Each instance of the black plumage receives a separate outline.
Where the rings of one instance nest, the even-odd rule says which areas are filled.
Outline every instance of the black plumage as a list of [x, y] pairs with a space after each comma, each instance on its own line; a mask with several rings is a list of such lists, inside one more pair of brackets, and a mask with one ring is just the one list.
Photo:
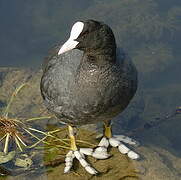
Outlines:
[[63, 122], [73, 125], [80, 125], [99, 122], [97, 121], [103, 121], [110, 120], [125, 109], [136, 92], [137, 86], [137, 72], [135, 67], [128, 56], [122, 49], [117, 49], [114, 35], [110, 27], [103, 23], [92, 20], [84, 21], [84, 29], [76, 40], [79, 42], [75, 49], [71, 50], [60, 55], [58, 55], [58, 47], [52, 50], [52, 53], [47, 57], [43, 67], [43, 74], [40, 87], [43, 99], [48, 110], [54, 114]]

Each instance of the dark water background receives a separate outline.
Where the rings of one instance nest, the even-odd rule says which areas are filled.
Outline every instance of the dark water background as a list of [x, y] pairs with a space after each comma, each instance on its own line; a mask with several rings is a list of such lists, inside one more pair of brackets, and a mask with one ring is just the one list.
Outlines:
[[[69, 32], [72, 25], [75, 21], [85, 19], [95, 19], [103, 21], [111, 26], [115, 34], [118, 46], [122, 47], [129, 54], [136, 65], [139, 72], [139, 86], [137, 94], [127, 110], [120, 117], [124, 120], [116, 122], [121, 125], [114, 129], [119, 132], [120, 126], [124, 126], [126, 130], [138, 127], [142, 124], [151, 120], [158, 116], [161, 117], [172, 111], [176, 107], [181, 105], [181, 82], [180, 78], [181, 64], [181, 1], [177, 0], [86, 0], [68, 0], [64, 1], [56, 0], [40, 0], [36, 1], [30, 0], [0, 0], [0, 66], [30, 67], [39, 68], [49, 49], [57, 43], [64, 42], [68, 37]], [[181, 132], [180, 134], [181, 125], [180, 118], [175, 118], [169, 123], [163, 125], [154, 130], [171, 140], [171, 144], [168, 150], [172, 147], [171, 152], [179, 157], [181, 156]], [[143, 139], [150, 143], [158, 145], [162, 147], [162, 144], [155, 137]], [[144, 135], [144, 132], [140, 137], [141, 139]]]
[[0, 7], [0, 66], [16, 66], [34, 67], [39, 68], [49, 49], [57, 43], [64, 42], [68, 36], [69, 31], [73, 23], [77, 20], [92, 18], [103, 21], [110, 25], [115, 33], [118, 45], [126, 50], [127, 53], [131, 56], [139, 71], [141, 76], [146, 80], [146, 86], [153, 86], [168, 83], [173, 83], [179, 80], [180, 77], [178, 75], [180, 71], [181, 61], [180, 62], [181, 53], [180, 49], [181, 45], [181, 38], [180, 34], [181, 28], [181, 23], [180, 19], [181, 15], [181, 2], [177, 0], [145, 0], [147, 1], [138, 0], [130, 1], [132, 0], [121, 1], [117, 0], [113, 1], [103, 0], [91, 0], [87, 1], [83, 0], [77, 0], [76, 3], [72, 0], [63, 1], [53, 0], [26, 1], [20, 0], [16, 0], [12, 1], [8, 0], [0, 0]]
[[[140, 90], [143, 96], [143, 91], [150, 88], [160, 90], [160, 96], [163, 95], [163, 88], [167, 97], [168, 95], [167, 90], [171, 88], [174, 91], [171, 98], [166, 103], [171, 108], [179, 104], [180, 80], [181, 54], [181, 38], [180, 34], [181, 28], [181, 2], [177, 0], [129, 0], [121, 1], [117, 0], [113, 1], [103, 0], [91, 0], [87, 1], [83, 0], [69, 0], [64, 1], [52, 0], [27, 1], [21, 0], [0, 0], [0, 7], [0, 66], [18, 66], [39, 68], [49, 49], [57, 43], [63, 42], [67, 39], [71, 26], [76, 20], [87, 19], [91, 18], [103, 21], [111, 26], [115, 34], [118, 46], [122, 47], [132, 58], [139, 72]], [[163, 99], [159, 97], [162, 100], [155, 100], [161, 107]]]

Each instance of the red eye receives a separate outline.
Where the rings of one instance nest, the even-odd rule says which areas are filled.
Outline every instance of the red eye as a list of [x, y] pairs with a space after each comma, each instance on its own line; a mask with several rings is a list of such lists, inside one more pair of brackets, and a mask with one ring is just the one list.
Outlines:
[[82, 32], [81, 36], [83, 36], [89, 33], [87, 29], [86, 31]]

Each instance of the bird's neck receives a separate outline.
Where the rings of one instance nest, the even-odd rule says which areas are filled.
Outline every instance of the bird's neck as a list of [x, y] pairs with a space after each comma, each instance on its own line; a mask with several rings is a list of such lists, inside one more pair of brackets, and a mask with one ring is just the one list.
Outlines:
[[93, 50], [84, 52], [84, 56], [86, 56], [88, 61], [90, 61], [92, 63], [94, 62], [95, 63], [99, 65], [99, 64], [102, 65], [109, 63], [114, 63], [116, 60], [116, 47], [114, 48], [106, 48], [97, 50]]

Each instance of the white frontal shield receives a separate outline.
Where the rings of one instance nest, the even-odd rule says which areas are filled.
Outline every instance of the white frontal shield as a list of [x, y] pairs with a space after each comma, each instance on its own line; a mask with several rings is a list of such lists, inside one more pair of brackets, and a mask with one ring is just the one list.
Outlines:
[[75, 40], [79, 37], [79, 36], [81, 33], [84, 27], [84, 24], [81, 22], [76, 22], [73, 26], [71, 30], [70, 36], [68, 40], [63, 44], [58, 53], [58, 55], [59, 55], [70, 50], [75, 48], [79, 42]]

